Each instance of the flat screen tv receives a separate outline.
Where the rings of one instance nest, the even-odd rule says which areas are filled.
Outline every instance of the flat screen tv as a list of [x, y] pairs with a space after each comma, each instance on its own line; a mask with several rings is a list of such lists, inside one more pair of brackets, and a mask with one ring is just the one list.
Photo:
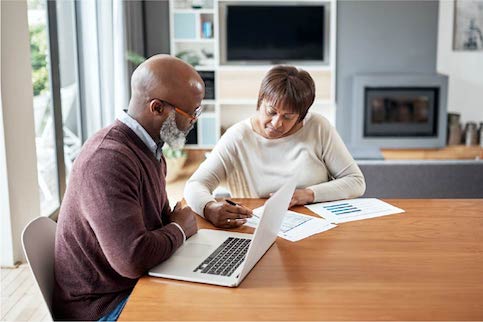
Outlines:
[[263, 64], [286, 63], [328, 63], [328, 4], [323, 2], [240, 2], [234, 1], [220, 2], [220, 58], [221, 64]]

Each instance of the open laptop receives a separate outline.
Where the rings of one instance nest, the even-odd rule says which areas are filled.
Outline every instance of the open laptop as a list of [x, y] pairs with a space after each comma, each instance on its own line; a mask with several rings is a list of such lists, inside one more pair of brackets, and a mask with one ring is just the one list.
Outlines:
[[295, 178], [292, 178], [266, 201], [263, 214], [253, 235], [219, 230], [201, 229], [194, 235], [167, 260], [149, 271], [149, 275], [159, 277], [233, 287], [237, 287], [245, 277], [275, 241], [295, 189]]

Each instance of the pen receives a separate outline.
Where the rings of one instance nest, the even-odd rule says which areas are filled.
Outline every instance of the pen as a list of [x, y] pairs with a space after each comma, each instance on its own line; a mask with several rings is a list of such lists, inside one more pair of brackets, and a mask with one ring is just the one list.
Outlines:
[[[242, 205], [233, 201], [229, 199], [225, 199], [226, 203], [231, 204], [229, 205], [243, 207]], [[240, 216], [242, 215], [238, 215], [238, 219], [242, 219], [244, 218]], [[251, 216], [252, 215], [248, 216], [251, 217]]]
[[229, 204], [233, 206], [239, 206], [239, 204], [238, 204], [233, 201], [229, 199], [225, 199], [225, 201]]

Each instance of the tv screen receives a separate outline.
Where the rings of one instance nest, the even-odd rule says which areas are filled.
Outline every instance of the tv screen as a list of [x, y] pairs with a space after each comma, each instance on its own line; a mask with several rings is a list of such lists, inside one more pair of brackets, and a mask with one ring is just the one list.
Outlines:
[[324, 6], [320, 5], [228, 5], [226, 9], [226, 61], [268, 61], [272, 62], [297, 61], [324, 61]]

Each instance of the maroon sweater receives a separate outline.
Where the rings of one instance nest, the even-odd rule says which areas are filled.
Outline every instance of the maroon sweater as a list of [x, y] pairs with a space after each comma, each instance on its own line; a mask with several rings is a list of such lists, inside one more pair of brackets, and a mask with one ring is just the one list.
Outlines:
[[54, 272], [55, 280], [53, 302], [54, 318], [73, 320], [96, 320], [113, 310], [121, 300], [130, 294], [138, 278], [151, 268], [169, 257], [183, 242], [183, 235], [178, 227], [169, 223], [168, 215], [170, 210], [165, 189], [166, 164], [164, 158], [159, 163], [153, 154], [131, 129], [117, 120], [114, 124], [98, 132], [86, 142], [72, 169], [69, 184], [62, 203], [56, 231]]

